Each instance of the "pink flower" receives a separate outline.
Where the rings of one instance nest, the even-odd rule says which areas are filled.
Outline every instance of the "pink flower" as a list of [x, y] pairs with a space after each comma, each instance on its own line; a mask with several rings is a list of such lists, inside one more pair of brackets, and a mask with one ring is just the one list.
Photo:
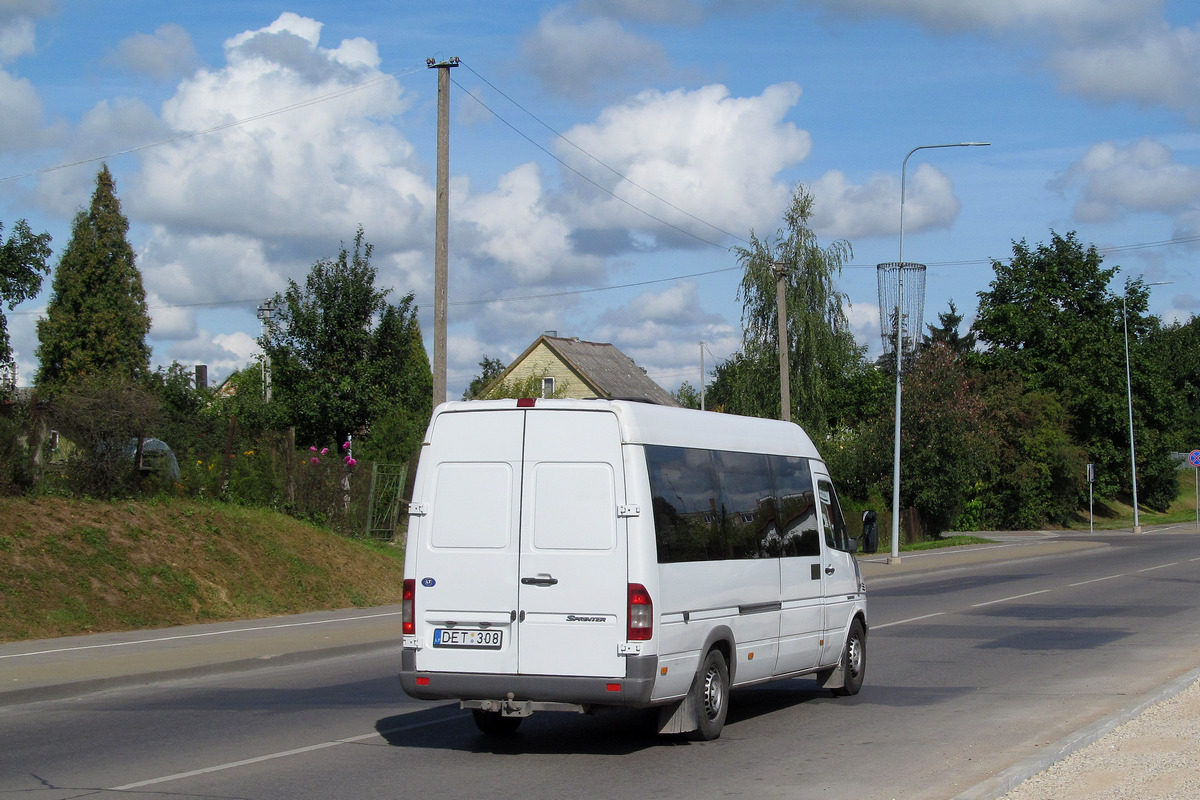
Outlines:
[[311, 452], [317, 452], [317, 448], [314, 446], [310, 446], [310, 448], [309, 448]]
[[348, 441], [342, 445], [342, 450], [347, 450], [351, 447], [351, 443]]
[[356, 459], [349, 456], [346, 456], [344, 460], [348, 467], [354, 467], [357, 463]]
[[329, 452], [327, 446], [326, 448], [322, 448], [320, 452], [321, 455], [325, 455]]
[[316, 465], [314, 464], [319, 464], [320, 462], [319, 458], [315, 457], [311, 457], [313, 458], [310, 458], [310, 463]]

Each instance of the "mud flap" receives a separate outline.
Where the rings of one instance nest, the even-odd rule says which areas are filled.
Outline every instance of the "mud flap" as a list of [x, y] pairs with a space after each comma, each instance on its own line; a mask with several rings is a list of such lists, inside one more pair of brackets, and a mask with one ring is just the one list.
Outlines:
[[694, 693], [691, 692], [683, 699], [659, 708], [658, 725], [658, 733], [663, 734], [670, 734], [687, 733], [697, 730], [699, 726], [696, 704]]
[[837, 666], [818, 672], [816, 676], [819, 684], [822, 688], [833, 689], [843, 688], [845, 685], [845, 674], [843, 664], [843, 659], [839, 659]]

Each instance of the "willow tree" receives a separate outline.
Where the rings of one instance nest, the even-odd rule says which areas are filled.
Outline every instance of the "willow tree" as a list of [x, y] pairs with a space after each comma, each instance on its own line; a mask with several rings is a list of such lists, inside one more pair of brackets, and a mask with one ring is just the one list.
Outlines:
[[794, 189], [782, 226], [770, 242], [751, 232], [749, 246], [734, 249], [744, 272], [737, 298], [742, 303], [743, 349], [715, 368], [716, 378], [711, 394], [713, 406], [732, 412], [767, 417], [779, 415], [781, 395], [778, 362], [777, 264], [784, 268], [785, 306], [792, 418], [816, 435], [822, 435], [839, 416], [835, 400], [848, 375], [858, 374], [863, 351], [855, 343], [843, 309], [845, 297], [834, 284], [844, 263], [852, 257], [851, 245], [843, 239], [822, 247], [810, 225], [814, 198], [801, 184]]

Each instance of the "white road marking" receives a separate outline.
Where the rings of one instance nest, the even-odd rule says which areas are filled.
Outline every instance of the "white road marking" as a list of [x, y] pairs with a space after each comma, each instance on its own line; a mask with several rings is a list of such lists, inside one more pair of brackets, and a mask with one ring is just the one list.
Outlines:
[[387, 735], [454, 721], [462, 721], [462, 716], [453, 716], [442, 719], [422, 722], [337, 740], [329, 741], [294, 749], [188, 771], [154, 778], [110, 788], [106, 791], [126, 791], [212, 773], [234, 769], [240, 767], [315, 751], [335, 746], [363, 741]]
[[972, 604], [971, 608], [976, 608], [1010, 601], [1037, 595], [1053, 591], [1049, 589], [1045, 589], [1018, 595], [985, 602], [982, 603]]
[[1083, 581], [1075, 583], [1068, 584], [1068, 587], [1075, 587], [1097, 582], [1109, 580], [1121, 577], [1125, 577], [1123, 573], [1114, 575], [1098, 578]]
[[1171, 562], [1173, 563], [1164, 564], [1138, 570], [1139, 573], [1142, 573], [1159, 569], [1177, 565], [1180, 563], [1178, 562]]
[[403, 613], [399, 611], [312, 621], [274, 624], [199, 633], [174, 635], [155, 638], [131, 640], [101, 644], [88, 645], [0, 655], [0, 660], [5, 659], [96, 649], [112, 648], [196, 638], [201, 638], [249, 632], [318, 625], [342, 622], [350, 622], [382, 617], [397, 616]]
[[871, 626], [871, 630], [876, 630], [902, 624], [919, 621], [946, 614], [948, 612], [937, 612], [929, 614], [902, 620], [881, 624]]

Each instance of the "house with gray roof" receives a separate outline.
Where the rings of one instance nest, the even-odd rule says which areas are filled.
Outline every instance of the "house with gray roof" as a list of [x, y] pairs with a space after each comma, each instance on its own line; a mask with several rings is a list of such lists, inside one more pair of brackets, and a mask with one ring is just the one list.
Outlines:
[[649, 378], [644, 370], [612, 344], [584, 341], [576, 337], [568, 338], [558, 337], [555, 332], [547, 332], [534, 341], [493, 383], [522, 381], [535, 376], [542, 380], [543, 397], [560, 390], [562, 396], [583, 399], [597, 398], [634, 400], [669, 406], [679, 406], [671, 394]]

